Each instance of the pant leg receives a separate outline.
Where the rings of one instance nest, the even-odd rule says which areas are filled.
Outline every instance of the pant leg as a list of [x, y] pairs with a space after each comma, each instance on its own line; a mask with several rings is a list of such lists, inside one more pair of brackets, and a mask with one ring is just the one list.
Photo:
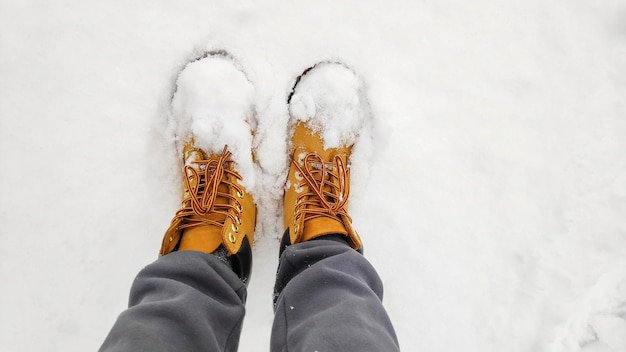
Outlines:
[[399, 347], [393, 327], [382, 303], [383, 288], [382, 283], [375, 270], [361, 254], [350, 248], [340, 236], [333, 235], [287, 247], [281, 256], [277, 277], [276, 288], [275, 317], [271, 339], [271, 351], [312, 351], [399, 351]]
[[122, 351], [236, 351], [243, 322], [246, 287], [230, 268], [213, 255], [192, 251], [179, 251], [162, 257], [142, 270], [135, 279], [130, 292], [129, 308], [120, 315], [100, 349], [107, 352]]

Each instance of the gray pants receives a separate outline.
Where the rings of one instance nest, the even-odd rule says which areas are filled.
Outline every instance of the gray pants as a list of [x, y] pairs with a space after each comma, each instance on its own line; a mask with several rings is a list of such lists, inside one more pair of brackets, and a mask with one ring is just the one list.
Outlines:
[[[327, 235], [327, 239], [315, 240], [290, 246], [281, 254], [276, 284], [275, 315], [271, 338], [271, 351], [399, 351], [398, 342], [391, 323], [382, 305], [382, 284], [375, 270], [362, 255], [352, 249], [342, 240]], [[99, 351], [236, 351], [245, 312], [246, 287], [227, 265], [212, 255], [191, 251], [180, 251], [163, 256], [140, 272], [132, 285], [128, 309], [121, 313]]]

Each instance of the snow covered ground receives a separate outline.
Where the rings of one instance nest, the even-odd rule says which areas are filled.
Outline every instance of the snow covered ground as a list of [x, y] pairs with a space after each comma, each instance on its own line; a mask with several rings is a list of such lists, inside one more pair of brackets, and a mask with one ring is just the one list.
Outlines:
[[254, 267], [240, 351], [267, 351], [272, 314], [271, 295], [282, 219], [280, 204], [286, 148], [287, 96], [298, 74], [319, 60], [338, 59], [350, 65], [365, 81], [376, 126], [372, 162], [353, 190], [351, 212], [366, 246], [366, 254], [385, 282], [385, 302], [404, 351], [626, 351], [626, 1], [538, 0], [511, 2], [447, 0], [427, 1], [178, 1], [0, 1], [0, 309], [1, 351], [96, 350], [127, 301], [128, 290], [136, 272], [156, 258], [162, 236], [179, 204], [180, 173], [166, 125], [175, 77], [188, 60], [205, 49], [226, 48], [238, 59], [255, 88], [258, 126], [255, 142], [259, 170], [260, 204]]

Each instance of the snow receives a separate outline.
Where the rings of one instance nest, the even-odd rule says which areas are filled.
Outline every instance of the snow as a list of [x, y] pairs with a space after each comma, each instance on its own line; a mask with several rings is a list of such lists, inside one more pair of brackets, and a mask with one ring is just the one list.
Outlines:
[[[290, 118], [288, 124], [288, 130], [293, 131], [297, 122], [302, 121], [320, 134], [326, 149], [344, 146], [353, 146], [349, 165], [351, 172], [360, 175], [353, 180], [351, 186], [356, 189], [366, 186], [369, 179], [369, 165], [374, 149], [372, 131], [376, 122], [371, 114], [365, 85], [361, 78], [342, 62], [336, 62], [323, 61], [313, 65], [311, 71], [307, 69], [295, 86], [288, 107]], [[290, 133], [284, 136], [288, 146], [290, 142]], [[305, 157], [305, 153], [298, 155], [299, 161]], [[286, 179], [287, 169], [283, 169], [285, 176], [281, 179]], [[285, 189], [290, 188], [287, 184]]]
[[334, 148], [354, 144], [357, 138], [358, 133], [364, 127], [369, 129], [368, 125], [363, 126], [367, 120], [367, 111], [363, 108], [365, 104], [365, 99], [361, 99], [361, 85], [355, 74], [347, 68], [340, 64], [323, 62], [318, 64], [310, 71], [303, 75], [295, 88], [289, 104], [289, 111], [294, 120], [289, 122], [301, 121], [305, 122], [315, 130], [321, 133], [325, 149]]
[[211, 154], [220, 154], [227, 145], [246, 189], [255, 190], [255, 174], [252, 156], [252, 136], [254, 129], [254, 88], [244, 75], [226, 55], [215, 54], [208, 58], [194, 61], [185, 66], [177, 79], [176, 90], [172, 100], [172, 111], [170, 117], [170, 136], [178, 142], [177, 155], [181, 155], [185, 143], [193, 139], [196, 146]]
[[162, 236], [180, 202], [180, 163], [168, 124], [176, 78], [186, 63], [207, 50], [228, 49], [255, 89], [243, 98], [254, 102], [254, 167], [259, 214], [252, 275], [240, 351], [266, 350], [272, 318], [271, 296], [282, 223], [281, 195], [284, 184], [289, 113], [286, 101], [298, 74], [319, 61], [341, 61], [354, 71], [366, 92], [373, 121], [371, 157], [361, 172], [353, 169], [350, 212], [365, 245], [365, 253], [385, 283], [385, 303], [404, 351], [624, 351], [626, 258], [626, 65], [625, 1], [531, 0], [522, 2], [464, 1], [261, 1], [95, 2], [60, 0], [52, 2], [0, 1], [0, 195], [0, 313], [2, 351], [96, 350], [127, 301], [128, 290], [136, 272], [156, 258]]

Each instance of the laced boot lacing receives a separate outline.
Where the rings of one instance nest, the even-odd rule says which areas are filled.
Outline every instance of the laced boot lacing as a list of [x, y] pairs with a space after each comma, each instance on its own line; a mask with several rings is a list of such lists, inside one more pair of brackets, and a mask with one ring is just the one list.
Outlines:
[[[244, 193], [243, 187], [237, 184], [234, 180], [242, 180], [241, 175], [229, 168], [229, 164], [233, 162], [230, 158], [231, 153], [225, 147], [218, 159], [192, 161], [198, 166], [184, 165], [185, 185], [184, 205], [175, 215], [173, 222], [181, 221], [176, 230], [182, 230], [202, 226], [214, 226], [223, 227], [227, 217], [233, 221], [232, 230], [237, 234], [239, 230], [238, 225], [242, 224], [241, 217], [244, 208], [237, 198], [228, 193], [221, 192], [219, 185], [225, 185], [230, 189], [234, 188], [238, 197], [243, 199]], [[215, 219], [207, 218], [211, 214], [220, 214]], [[226, 202], [215, 202], [219, 198], [226, 199]]]
[[291, 161], [296, 168], [295, 177], [298, 181], [305, 180], [308, 186], [308, 191], [297, 188], [298, 193], [302, 192], [297, 199], [294, 215], [296, 220], [294, 231], [299, 232], [300, 217], [304, 215], [304, 223], [309, 220], [321, 217], [329, 217], [348, 225], [352, 221], [347, 212], [346, 207], [350, 190], [350, 171], [345, 165], [343, 159], [339, 156], [335, 156], [332, 162], [324, 162], [320, 156], [316, 153], [309, 153], [302, 159], [302, 166], [295, 160]]

